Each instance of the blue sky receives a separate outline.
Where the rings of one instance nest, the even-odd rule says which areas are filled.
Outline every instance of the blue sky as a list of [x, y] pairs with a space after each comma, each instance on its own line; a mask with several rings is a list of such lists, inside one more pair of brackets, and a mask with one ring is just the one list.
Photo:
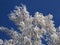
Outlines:
[[[20, 6], [21, 4], [21, 3], [26, 5], [27, 7], [28, 12], [29, 11], [31, 15], [35, 15], [33, 14], [38, 11], [44, 14], [44, 15], [48, 15], [50, 13], [54, 16], [53, 20], [55, 21], [55, 27], [58, 27], [60, 24], [60, 0], [0, 0], [0, 26], [4, 26], [9, 28], [13, 27], [14, 29], [18, 29], [14, 27], [16, 27], [14, 23], [13, 22], [9, 20], [8, 15], [10, 12], [11, 11], [15, 9], [13, 8], [17, 5]], [[3, 38], [3, 39], [6, 38], [8, 38], [1, 33], [3, 32], [0, 32], [0, 34]], [[3, 36], [4, 36], [5, 37], [3, 37]], [[0, 38], [1, 38], [1, 37], [0, 36]]]

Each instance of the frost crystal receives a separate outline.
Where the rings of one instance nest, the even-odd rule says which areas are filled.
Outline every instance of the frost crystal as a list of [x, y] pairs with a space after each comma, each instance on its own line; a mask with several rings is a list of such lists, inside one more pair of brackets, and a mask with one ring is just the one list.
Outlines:
[[[6, 27], [2, 27], [4, 26], [0, 27], [0, 31], [2, 31], [6, 33], [11, 36], [12, 39], [6, 40], [7, 39], [4, 40], [0, 39], [0, 45], [47, 45], [45, 44], [50, 45], [60, 45], [60, 34], [59, 30], [60, 32], [60, 27], [56, 29], [54, 25], [54, 21], [52, 20], [53, 16], [50, 14], [46, 16], [45, 17], [42, 13], [36, 12], [34, 16], [32, 17], [27, 10], [25, 5], [21, 5], [23, 6], [21, 7], [16, 6], [16, 9], [14, 10], [13, 11], [9, 16], [9, 19], [15, 22], [15, 24], [19, 27], [17, 27], [19, 30], [20, 31], [23, 33], [20, 33], [16, 31], [13, 29], [9, 29]], [[46, 44], [43, 43], [43, 39], [46, 43]]]

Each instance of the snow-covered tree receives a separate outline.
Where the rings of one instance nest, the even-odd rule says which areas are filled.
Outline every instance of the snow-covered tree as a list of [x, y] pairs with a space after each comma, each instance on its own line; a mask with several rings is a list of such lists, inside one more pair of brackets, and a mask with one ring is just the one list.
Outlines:
[[[21, 31], [22, 33], [17, 32], [16, 30], [13, 29], [8, 29], [7, 27], [3, 27], [4, 26], [0, 27], [0, 31], [2, 31], [11, 36], [12, 39], [7, 40], [5, 39], [5, 40], [0, 39], [0, 45], [46, 45], [43, 43], [43, 40], [46, 41], [46, 43], [47, 45], [60, 45], [60, 27], [56, 29], [55, 27], [54, 21], [52, 20], [53, 16], [50, 14], [47, 15], [47, 16], [44, 16], [42, 13], [36, 12], [35, 15], [32, 17], [27, 10], [25, 5], [22, 5], [22, 7], [16, 6], [14, 11], [14, 10], [10, 13], [9, 18], [11, 20], [15, 22], [16, 25], [17, 25], [18, 27], [17, 27], [19, 29], [19, 31]], [[42, 39], [44, 39], [42, 40]]]

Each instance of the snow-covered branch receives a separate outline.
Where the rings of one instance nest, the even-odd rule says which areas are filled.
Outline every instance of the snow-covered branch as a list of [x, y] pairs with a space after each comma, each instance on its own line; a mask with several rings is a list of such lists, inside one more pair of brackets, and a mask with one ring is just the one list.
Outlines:
[[[16, 25], [18, 26], [17, 28], [19, 29], [19, 31], [23, 32], [21, 34], [16, 31], [14, 29], [9, 29], [5, 27], [0, 27], [0, 31], [6, 32], [9, 35], [13, 38], [9, 40], [5, 40], [4, 42], [2, 39], [0, 39], [0, 43], [1, 45], [4, 44], [4, 45], [45, 45], [45, 44], [43, 44], [43, 40], [42, 39], [44, 39], [48, 45], [60, 45], [60, 32], [59, 31], [60, 31], [60, 27], [58, 29], [55, 28], [55, 24], [54, 24], [54, 21], [52, 20], [53, 16], [51, 14], [49, 14], [47, 16], [45, 16], [42, 13], [36, 12], [35, 15], [32, 17], [27, 10], [25, 5], [22, 5], [22, 7], [18, 7], [17, 5], [15, 10], [13, 10], [13, 12], [11, 12], [11, 14], [9, 15], [9, 19], [15, 22]], [[58, 31], [57, 31], [58, 30]]]

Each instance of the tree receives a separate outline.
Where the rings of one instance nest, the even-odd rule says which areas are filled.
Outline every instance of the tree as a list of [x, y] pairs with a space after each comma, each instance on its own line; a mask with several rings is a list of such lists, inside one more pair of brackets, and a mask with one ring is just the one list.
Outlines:
[[[14, 11], [13, 9], [13, 13], [12, 11], [10, 15], [9, 14], [9, 19], [15, 22], [15, 24], [19, 27], [17, 27], [19, 30], [20, 31], [23, 33], [20, 33], [16, 31], [13, 29], [9, 29], [6, 27], [2, 27], [4, 26], [0, 27], [0, 31], [2, 31], [6, 33], [11, 36], [12, 39], [8, 40], [4, 40], [4, 42], [1, 38], [0, 41], [0, 45], [3, 45], [1, 44], [6, 45], [45, 45], [43, 42], [44, 39], [46, 42], [46, 44], [51, 45], [60, 45], [60, 31], [59, 33], [60, 29], [60, 28], [56, 29], [54, 25], [55, 25], [53, 19], [52, 21], [53, 16], [50, 14], [49, 14], [46, 16], [45, 17], [42, 13], [36, 12], [34, 16], [32, 17], [27, 10], [25, 5], [22, 5], [22, 7], [16, 6]], [[57, 32], [57, 30], [58, 30], [58, 31]], [[43, 39], [43, 40], [42, 41], [42, 39]]]

